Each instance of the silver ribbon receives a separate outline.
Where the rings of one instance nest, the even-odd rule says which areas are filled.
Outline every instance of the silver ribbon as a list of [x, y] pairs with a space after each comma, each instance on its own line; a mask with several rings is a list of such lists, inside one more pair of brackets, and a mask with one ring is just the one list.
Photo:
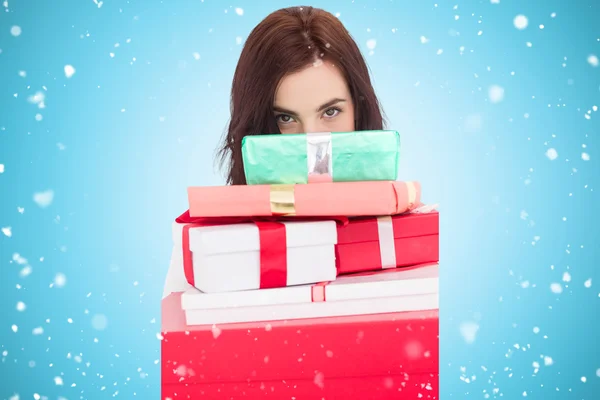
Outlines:
[[307, 156], [308, 176], [308, 182], [333, 182], [332, 159], [332, 149], [331, 132], [318, 132], [316, 133], [307, 133], [306, 136]]
[[395, 247], [393, 226], [392, 217], [390, 216], [377, 217], [378, 232], [381, 263], [383, 269], [396, 268], [396, 262]]

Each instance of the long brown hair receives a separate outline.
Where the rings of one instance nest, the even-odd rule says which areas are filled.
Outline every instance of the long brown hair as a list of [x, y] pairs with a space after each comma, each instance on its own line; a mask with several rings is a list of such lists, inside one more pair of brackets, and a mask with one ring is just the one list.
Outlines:
[[231, 116], [226, 134], [218, 152], [221, 167], [226, 166], [227, 184], [239, 185], [246, 183], [242, 161], [241, 146], [243, 137], [249, 135], [280, 133], [272, 110], [274, 98], [278, 84], [285, 75], [299, 71], [311, 64], [318, 58], [327, 59], [335, 62], [342, 72], [348, 85], [355, 106], [355, 130], [382, 130], [384, 125], [384, 115], [371, 83], [367, 65], [357, 45], [343, 25], [335, 16], [319, 8], [307, 7], [291, 7], [274, 11], [258, 24], [249, 35], [241, 53], [232, 83], [231, 98]]

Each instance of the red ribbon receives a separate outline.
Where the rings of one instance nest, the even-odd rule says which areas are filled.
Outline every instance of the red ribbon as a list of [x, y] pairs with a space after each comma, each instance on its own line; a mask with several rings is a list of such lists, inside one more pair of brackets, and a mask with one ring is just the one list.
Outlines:
[[260, 289], [282, 287], [287, 286], [287, 256], [286, 235], [285, 224], [274, 222], [262, 222], [256, 221], [255, 223], [259, 230], [260, 256]]
[[326, 300], [326, 285], [330, 282], [321, 282], [316, 284], [311, 287], [311, 301], [314, 302], [325, 302]]
[[259, 228], [260, 252], [260, 289], [267, 288], [283, 287], [287, 285], [287, 253], [285, 225], [276, 221], [319, 221], [333, 219], [340, 225], [348, 225], [347, 217], [257, 217], [191, 217], [188, 210], [177, 218], [175, 222], [184, 224], [182, 234], [183, 266], [186, 279], [190, 285], [195, 286], [192, 253], [190, 249], [189, 228], [244, 223], [253, 223]]

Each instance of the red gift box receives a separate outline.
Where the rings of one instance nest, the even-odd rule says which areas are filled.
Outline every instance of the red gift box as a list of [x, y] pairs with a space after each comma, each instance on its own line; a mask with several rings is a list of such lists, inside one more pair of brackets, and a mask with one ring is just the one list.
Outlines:
[[181, 304], [181, 293], [172, 293], [162, 301], [162, 340], [161, 345], [162, 399], [194, 399], [202, 396], [213, 399], [222, 398], [292, 398], [366, 398], [370, 399], [403, 398], [438, 399], [439, 326], [437, 310], [280, 321], [216, 325], [187, 326]]
[[439, 261], [439, 212], [434, 211], [425, 213], [410, 213], [387, 217], [351, 219], [347, 225], [338, 225], [338, 243], [336, 247], [336, 266], [338, 274], [342, 274], [406, 266]]

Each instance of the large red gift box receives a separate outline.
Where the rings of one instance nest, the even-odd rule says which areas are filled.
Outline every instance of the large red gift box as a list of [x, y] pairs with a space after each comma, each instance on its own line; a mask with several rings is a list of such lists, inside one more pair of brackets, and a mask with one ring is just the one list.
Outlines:
[[439, 261], [439, 212], [435, 211], [421, 213], [406, 213], [401, 215], [352, 219], [345, 225], [338, 225], [338, 242], [336, 246], [336, 266], [338, 274], [342, 274], [408, 266]]
[[201, 396], [211, 399], [263, 398], [288, 399], [343, 399], [352, 398], [375, 399], [403, 398], [412, 399], [439, 399], [439, 343], [438, 310], [305, 319], [280, 321], [214, 325], [187, 326], [181, 304], [181, 293], [172, 293], [162, 300], [162, 339], [161, 344], [162, 400], [195, 399]]

